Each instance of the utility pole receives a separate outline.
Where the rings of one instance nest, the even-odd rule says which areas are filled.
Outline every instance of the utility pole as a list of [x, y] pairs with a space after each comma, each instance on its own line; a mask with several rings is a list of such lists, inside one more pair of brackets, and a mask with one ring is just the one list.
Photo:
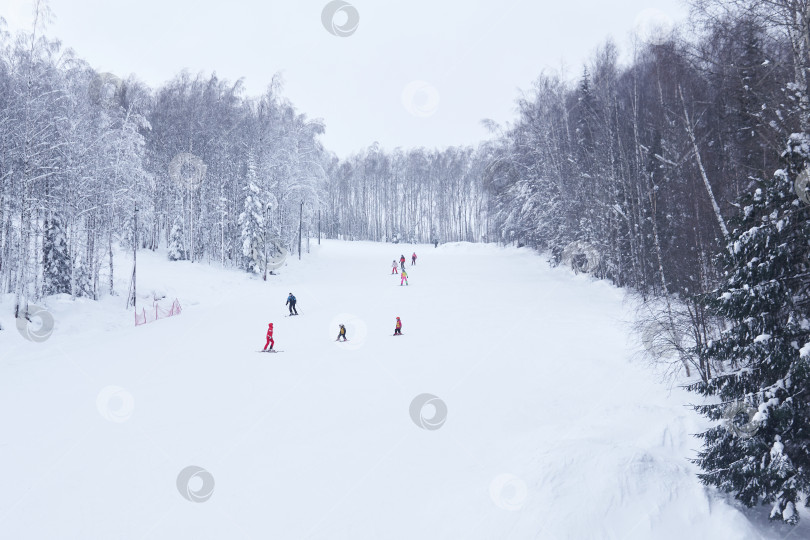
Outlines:
[[134, 222], [133, 265], [133, 276], [132, 280], [133, 284], [133, 306], [137, 312], [137, 283], [136, 279], [137, 261], [137, 250], [139, 238], [138, 237], [138, 206], [135, 202]]
[[131, 296], [128, 297], [127, 304], [127, 308], [132, 304], [137, 314], [137, 304], [136, 306], [137, 299], [136, 280], [137, 258], [138, 232], [138, 207], [136, 201], [134, 211], [134, 220], [133, 243], [133, 271], [131, 281]]
[[267, 277], [268, 256], [267, 249], [267, 238], [268, 216], [268, 211], [270, 208], [270, 204], [265, 205], [264, 220], [264, 240], [263, 242], [264, 246], [264, 250], [265, 260], [263, 280], [266, 281]]
[[302, 201], [300, 206], [299, 223], [299, 232], [298, 245], [298, 249], [299, 261], [301, 258], [302, 236], [302, 220], [303, 208], [304, 202]]
[[189, 192], [190, 200], [190, 240], [191, 250], [189, 259], [192, 264], [194, 260], [194, 213], [193, 206], [194, 198], [193, 187], [189, 181], [187, 184]]

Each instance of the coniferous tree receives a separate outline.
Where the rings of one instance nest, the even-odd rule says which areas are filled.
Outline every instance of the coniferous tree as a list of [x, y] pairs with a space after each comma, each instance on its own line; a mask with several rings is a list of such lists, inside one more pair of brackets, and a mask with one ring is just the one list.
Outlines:
[[176, 218], [173, 224], [170, 235], [168, 250], [168, 257], [170, 261], [187, 260], [187, 252], [185, 248], [184, 232], [182, 220], [178, 218]]
[[[244, 268], [251, 273], [260, 273], [264, 260], [264, 205], [262, 201], [260, 189], [252, 178], [245, 189], [246, 194], [242, 213], [239, 217], [239, 224], [241, 228], [241, 242]], [[249, 178], [251, 173], [249, 167]]]
[[701, 480], [731, 493], [746, 505], [772, 504], [771, 518], [794, 524], [799, 520], [796, 507], [810, 492], [810, 320], [807, 315], [810, 302], [810, 258], [810, 211], [795, 195], [793, 181], [810, 160], [810, 141], [805, 135], [792, 135], [785, 154], [786, 167], [767, 180], [757, 182], [752, 193], [743, 202], [743, 214], [732, 234], [724, 256], [725, 283], [705, 298], [710, 312], [727, 320], [730, 326], [719, 338], [709, 342], [700, 353], [722, 369], [714, 377], [690, 387], [706, 396], [718, 396], [722, 403], [697, 407], [711, 419], [726, 421], [701, 434], [705, 446], [696, 461], [702, 468]]
[[71, 260], [63, 227], [58, 215], [47, 221], [43, 242], [43, 295], [71, 293]]
[[93, 289], [92, 274], [92, 270], [85, 260], [81, 260], [75, 269], [75, 277], [76, 281], [74, 293], [76, 297], [82, 297], [91, 299], [95, 299], [95, 294]]

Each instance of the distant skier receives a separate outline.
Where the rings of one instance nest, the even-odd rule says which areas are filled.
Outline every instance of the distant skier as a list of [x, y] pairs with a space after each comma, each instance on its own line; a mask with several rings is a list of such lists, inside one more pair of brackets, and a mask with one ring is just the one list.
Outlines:
[[433, 241], [435, 249], [436, 248], [438, 247], [438, 243], [439, 243], [437, 239], [434, 239]]
[[393, 263], [393, 267], [392, 274], [398, 274], [398, 267], [396, 259], [391, 262]]
[[268, 344], [269, 346], [269, 350], [273, 351], [272, 350], [274, 345], [273, 332], [273, 323], [269, 323], [269, 325], [266, 336], [267, 338], [266, 344], [264, 348], [265, 351], [268, 350]]
[[414, 252], [412, 255], [412, 266], [415, 265], [417, 257], [416, 253]]
[[285, 305], [289, 305], [289, 309], [290, 315], [298, 315], [297, 308], [296, 310], [296, 305], [297, 301], [294, 295], [290, 292], [286, 302]]
[[400, 276], [401, 274], [401, 287], [403, 283], [407, 286], [408, 284], [408, 276], [406, 272], [403, 267]]
[[343, 341], [347, 341], [346, 333], [346, 329], [344, 325], [340, 323], [340, 329], [336, 341], [340, 341], [341, 337], [343, 338]]
[[395, 328], [394, 335], [402, 335], [401, 332], [402, 324], [400, 318], [401, 317], [396, 317], [396, 324]]
[[404, 254], [402, 254], [400, 259], [400, 263], [402, 271], [404, 272], [406, 259], [405, 260]]

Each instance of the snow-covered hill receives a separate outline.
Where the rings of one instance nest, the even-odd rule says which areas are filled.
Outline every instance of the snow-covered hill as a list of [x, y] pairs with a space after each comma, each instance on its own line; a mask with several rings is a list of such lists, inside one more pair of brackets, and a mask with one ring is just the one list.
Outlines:
[[[55, 320], [54, 334], [42, 344], [23, 340], [10, 317], [10, 296], [0, 307], [0, 495], [0, 538], [74, 539], [109, 538], [518, 539], [739, 539], [808, 537], [807, 519], [797, 531], [754, 522], [763, 512], [745, 512], [699, 484], [689, 460], [700, 443], [690, 435], [704, 428], [706, 422], [685, 406], [697, 397], [660, 383], [657, 375], [637, 359], [625, 324], [631, 316], [619, 289], [561, 269], [551, 269], [532, 251], [478, 245], [417, 246], [418, 264], [411, 268], [408, 287], [391, 274], [390, 260], [411, 254], [412, 246], [327, 241], [300, 262], [294, 261], [266, 283], [237, 271], [184, 262], [169, 263], [162, 254], [139, 253], [139, 290], [180, 299], [183, 314], [136, 328], [121, 295], [93, 303], [54, 298], [46, 303]], [[277, 354], [259, 354], [268, 322], [274, 322]], [[296, 294], [301, 317], [284, 317], [287, 293]], [[347, 324], [349, 343], [335, 343], [339, 323]], [[404, 337], [392, 337], [396, 316], [402, 317]], [[128, 275], [125, 259], [117, 275]]]

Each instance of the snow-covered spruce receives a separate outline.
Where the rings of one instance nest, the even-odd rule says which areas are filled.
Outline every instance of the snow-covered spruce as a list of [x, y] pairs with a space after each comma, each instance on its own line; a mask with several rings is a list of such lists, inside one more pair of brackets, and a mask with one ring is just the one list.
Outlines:
[[183, 260], [187, 259], [187, 252], [185, 248], [185, 235], [182, 220], [178, 218], [176, 218], [172, 227], [171, 230], [168, 249], [168, 259], [174, 261]]
[[[810, 347], [810, 321], [807, 310], [810, 300], [810, 209], [798, 200], [793, 187], [793, 180], [809, 161], [807, 138], [803, 135], [793, 135], [783, 156], [787, 165], [767, 180], [758, 181], [744, 201], [744, 211], [731, 232], [724, 260], [725, 284], [707, 296], [705, 302], [711, 312], [730, 322], [730, 328], [697, 352], [721, 370], [710, 379], [693, 384], [692, 389], [706, 396], [718, 396], [722, 404], [699, 406], [699, 410], [714, 420], [720, 420], [734, 403], [744, 403], [758, 411], [750, 418], [730, 419], [700, 434], [705, 444], [697, 462], [703, 470], [700, 479], [731, 493], [746, 505], [772, 504], [771, 517], [795, 525], [799, 518], [795, 508], [810, 496]], [[733, 421], [754, 423], [756, 428], [742, 435], [724, 423]]]
[[264, 262], [264, 210], [265, 206], [262, 195], [257, 183], [255, 164], [251, 156], [248, 162], [248, 182], [244, 191], [243, 211], [239, 217], [239, 224], [241, 228], [241, 241], [243, 260], [243, 267], [249, 272], [258, 274], [262, 270]]
[[71, 292], [71, 269], [72, 265], [64, 230], [61, 219], [55, 214], [51, 219], [47, 220], [43, 242], [43, 294], [48, 295]]

